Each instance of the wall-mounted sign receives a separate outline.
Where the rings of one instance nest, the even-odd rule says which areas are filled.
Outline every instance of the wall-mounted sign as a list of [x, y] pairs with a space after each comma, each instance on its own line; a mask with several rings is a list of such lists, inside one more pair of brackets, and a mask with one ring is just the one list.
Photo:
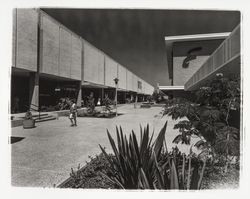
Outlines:
[[202, 47], [197, 47], [195, 48], [194, 48], [188, 51], [187, 56], [184, 60], [182, 66], [184, 68], [188, 68], [189, 66], [190, 61], [196, 59], [197, 55], [196, 52], [197, 54], [197, 52], [202, 50]]

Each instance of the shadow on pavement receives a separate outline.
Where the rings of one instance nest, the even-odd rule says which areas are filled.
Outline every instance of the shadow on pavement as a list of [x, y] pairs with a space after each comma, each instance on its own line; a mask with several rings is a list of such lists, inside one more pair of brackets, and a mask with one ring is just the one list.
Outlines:
[[19, 142], [25, 138], [26, 137], [17, 137], [11, 136], [10, 143], [13, 144], [17, 142]]

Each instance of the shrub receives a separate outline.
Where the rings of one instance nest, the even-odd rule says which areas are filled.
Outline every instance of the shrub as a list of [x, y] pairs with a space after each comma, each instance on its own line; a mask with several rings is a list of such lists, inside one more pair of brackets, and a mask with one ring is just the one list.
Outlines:
[[[114, 174], [110, 168], [109, 162], [104, 156], [102, 152], [101, 154], [97, 155], [94, 157], [90, 157], [89, 156], [90, 160], [82, 169], [79, 164], [77, 170], [75, 170], [71, 169], [71, 173], [70, 174], [71, 180], [65, 184], [64, 184], [62, 188], [68, 188], [66, 187], [75, 188], [107, 188], [105, 189], [114, 188], [119, 188], [116, 184], [112, 182], [109, 178], [113, 178]], [[111, 160], [113, 157], [112, 155], [108, 155]]]
[[206, 160], [202, 161], [192, 153], [188, 156], [179, 152], [178, 147], [169, 152], [168, 153], [165, 138], [165, 134], [167, 125], [167, 121], [159, 133], [155, 141], [152, 143], [153, 135], [149, 136], [149, 126], [140, 130], [140, 142], [138, 142], [134, 132], [130, 134], [128, 139], [123, 133], [122, 127], [121, 129], [116, 128], [117, 142], [117, 147], [114, 140], [107, 130], [107, 134], [114, 153], [114, 158], [111, 159], [101, 145], [100, 147], [103, 153], [109, 162], [112, 170], [115, 175], [112, 179], [111, 177], [110, 180], [117, 184], [120, 188], [127, 189], [199, 189], [202, 181]]
[[176, 143], [183, 142], [181, 143], [190, 144], [190, 140], [193, 135], [199, 136], [202, 139], [195, 145], [200, 148], [209, 148], [216, 154], [224, 155], [228, 161], [230, 156], [235, 156], [239, 155], [239, 129], [232, 126], [229, 121], [230, 113], [234, 110], [240, 111], [240, 83], [239, 79], [229, 79], [222, 76], [217, 76], [217, 78], [211, 81], [207, 87], [203, 87], [195, 92], [196, 99], [192, 101], [189, 101], [185, 99], [173, 99], [165, 108], [164, 114], [172, 117], [172, 119], [186, 118], [187, 120], [180, 121], [174, 128], [179, 129], [180, 134], [172, 141]]
[[93, 114], [95, 113], [95, 100], [94, 95], [91, 91], [90, 96], [88, 96], [87, 101], [87, 110], [88, 114], [92, 115]]
[[28, 120], [32, 119], [33, 117], [33, 116], [30, 110], [27, 110], [26, 114], [25, 112], [25, 119]]
[[103, 101], [104, 109], [104, 111], [110, 113], [112, 109], [111, 105], [114, 104], [112, 100], [109, 99], [108, 95], [105, 95], [105, 97]]

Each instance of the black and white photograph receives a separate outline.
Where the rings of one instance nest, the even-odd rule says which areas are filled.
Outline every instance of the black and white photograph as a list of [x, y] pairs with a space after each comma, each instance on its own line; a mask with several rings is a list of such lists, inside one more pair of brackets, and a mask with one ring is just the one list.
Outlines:
[[243, 97], [247, 76], [243, 68], [243, 46], [247, 45], [242, 38], [244, 15], [244, 11], [237, 9], [201, 7], [197, 8], [183, 7], [150, 7], [141, 5], [141, 7], [109, 7], [103, 6], [89, 7], [71, 3], [71, 6], [49, 5], [11, 6], [11, 20], [7, 22], [10, 28], [7, 44], [11, 47], [6, 67], [8, 72], [8, 88], [5, 96], [8, 103], [8, 132], [3, 132], [9, 137], [4, 140], [9, 148], [9, 186], [13, 189], [69, 190], [95, 191], [158, 191], [167, 194], [172, 191], [184, 193], [188, 192], [239, 191], [242, 187], [244, 160], [245, 132], [243, 108]]

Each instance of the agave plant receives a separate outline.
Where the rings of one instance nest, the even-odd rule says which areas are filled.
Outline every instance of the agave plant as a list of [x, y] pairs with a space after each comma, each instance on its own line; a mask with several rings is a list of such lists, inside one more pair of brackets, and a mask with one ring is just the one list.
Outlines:
[[140, 142], [138, 142], [133, 130], [128, 139], [123, 133], [122, 127], [116, 128], [117, 140], [117, 147], [108, 130], [107, 133], [115, 157], [111, 160], [101, 145], [100, 147], [105, 156], [108, 160], [113, 170], [116, 174], [115, 178], [110, 179], [124, 189], [199, 189], [200, 187], [205, 167], [205, 162], [200, 173], [200, 165], [199, 161], [192, 161], [193, 157], [190, 155], [187, 157], [179, 152], [178, 148], [168, 152], [167, 149], [165, 137], [167, 122], [166, 122], [154, 142], [152, 142], [153, 134], [149, 136], [149, 124], [143, 131], [140, 127]]
[[[166, 154], [167, 156], [167, 161], [159, 163], [155, 157], [154, 184], [154, 189], [181, 189], [185, 190], [190, 189], [200, 189], [206, 165], [206, 159], [201, 159], [198, 155], [197, 157], [191, 152], [188, 156], [183, 153], [181, 154], [177, 147], [170, 152]], [[146, 185], [145, 181], [148, 180], [142, 177], [140, 184]], [[142, 188], [148, 188], [143, 186]]]
[[153, 134], [149, 137], [149, 124], [143, 131], [140, 127], [140, 132], [141, 138], [139, 143], [133, 130], [128, 139], [123, 133], [121, 126], [120, 129], [116, 128], [117, 140], [117, 147], [108, 130], [107, 134], [115, 156], [114, 160], [110, 160], [107, 154], [102, 146], [100, 146], [101, 150], [105, 154], [111, 165], [117, 176], [114, 180], [119, 184], [121, 188], [130, 189], [135, 189], [139, 188], [139, 175], [143, 174], [147, 178], [149, 182], [149, 187], [153, 187], [154, 159], [153, 150], [155, 154], [155, 156], [159, 158], [163, 145], [167, 123], [167, 121], [153, 144], [152, 142]]

